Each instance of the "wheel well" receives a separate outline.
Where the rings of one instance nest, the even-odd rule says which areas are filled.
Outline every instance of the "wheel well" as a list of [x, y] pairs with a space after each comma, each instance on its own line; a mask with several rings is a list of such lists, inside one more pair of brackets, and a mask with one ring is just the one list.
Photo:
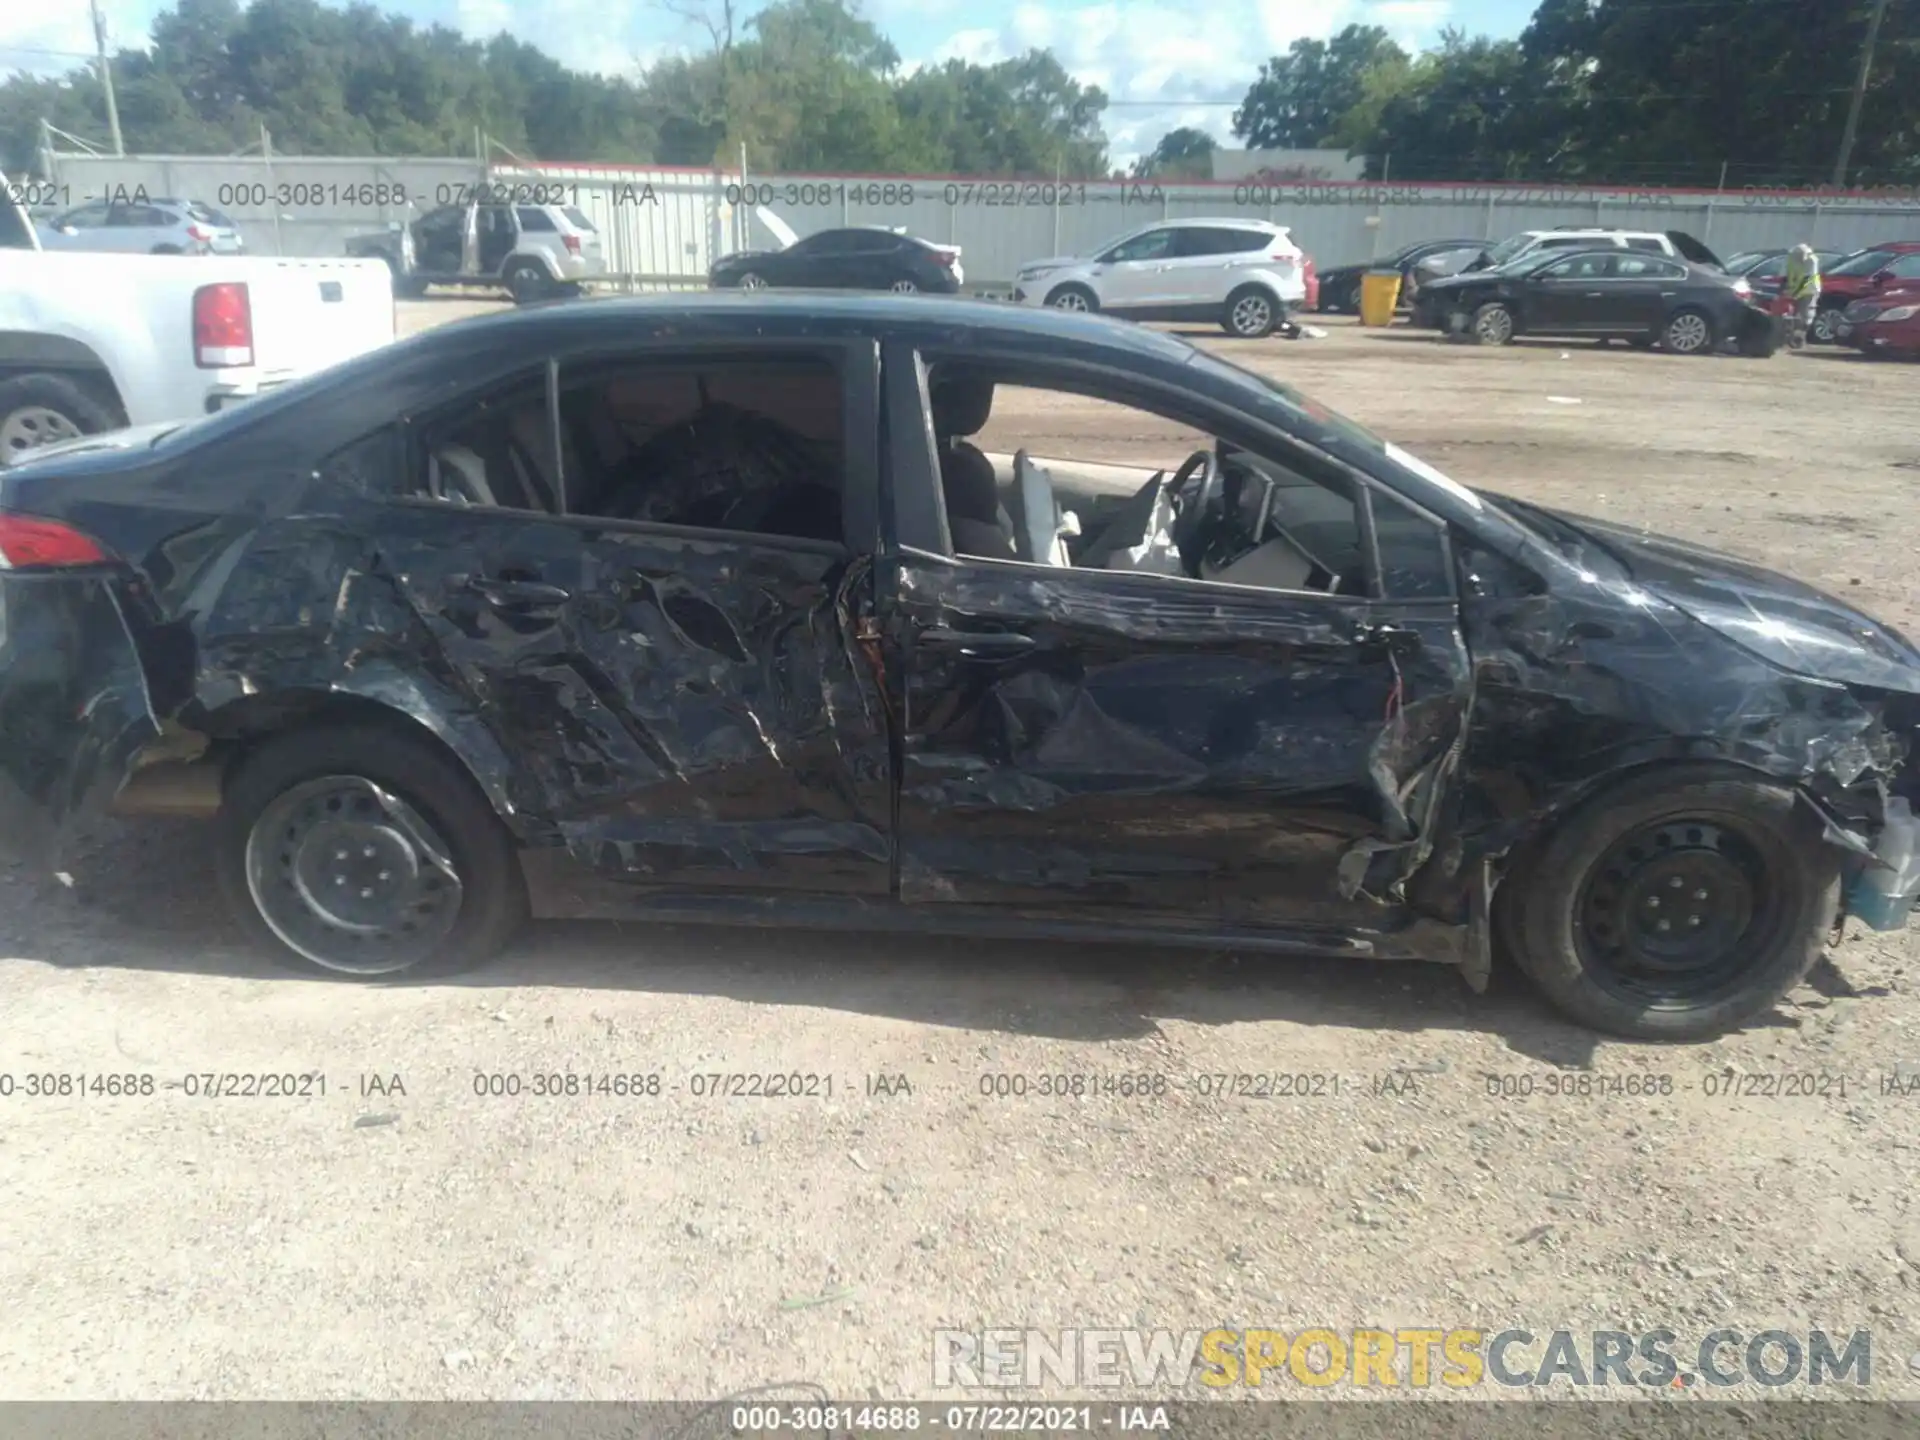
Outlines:
[[1098, 297], [1092, 287], [1081, 281], [1065, 281], [1052, 286], [1046, 294], [1046, 302], [1050, 303], [1063, 292], [1070, 291], [1077, 291], [1084, 294], [1097, 301]]
[[123, 425], [127, 419], [125, 406], [104, 362], [94, 350], [83, 342], [60, 336], [21, 331], [0, 331], [0, 381], [36, 373], [57, 374], [84, 387], [92, 397], [110, 409]]
[[261, 743], [295, 731], [346, 726], [385, 728], [397, 735], [433, 746], [451, 760], [486, 800], [485, 791], [465, 759], [432, 728], [408, 712], [359, 696], [319, 690], [291, 690], [242, 697], [209, 713], [197, 728], [211, 740], [209, 758], [220, 766], [223, 789], [236, 764]]
[[558, 272], [549, 259], [543, 255], [529, 252], [511, 252], [503, 262], [500, 273], [503, 278], [511, 275], [517, 268], [530, 267], [541, 272], [544, 277], [550, 280], [559, 279]]

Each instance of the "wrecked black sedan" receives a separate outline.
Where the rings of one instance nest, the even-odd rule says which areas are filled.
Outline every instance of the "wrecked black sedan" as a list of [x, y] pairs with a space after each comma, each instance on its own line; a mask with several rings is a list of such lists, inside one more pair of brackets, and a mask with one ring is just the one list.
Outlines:
[[[0, 837], [41, 857], [88, 811], [207, 815], [223, 887], [257, 937], [297, 962], [356, 977], [425, 972], [481, 960], [531, 913], [1139, 941], [1454, 962], [1478, 988], [1502, 948], [1568, 1016], [1633, 1037], [1702, 1037], [1764, 1012], [1807, 971], [1847, 907], [1897, 926], [1912, 906], [1912, 867], [1885, 862], [1909, 836], [1920, 653], [1890, 628], [1806, 586], [1692, 546], [1478, 494], [1293, 391], [1167, 336], [1099, 318], [921, 298], [710, 295], [541, 307], [444, 326], [171, 433], [89, 437], [0, 475]], [[1064, 394], [1118, 403], [1192, 430], [1191, 448], [1139, 469], [1022, 449], [1018, 421]]]

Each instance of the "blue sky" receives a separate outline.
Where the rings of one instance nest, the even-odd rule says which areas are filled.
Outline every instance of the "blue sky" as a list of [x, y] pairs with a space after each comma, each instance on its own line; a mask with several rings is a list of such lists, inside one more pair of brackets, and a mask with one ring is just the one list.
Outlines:
[[[1536, 0], [1139, 0], [1057, 0], [1052, 6], [1028, 0], [865, 0], [865, 8], [911, 65], [957, 56], [985, 62], [1049, 45], [1077, 78], [1103, 86], [1115, 103], [1105, 121], [1114, 152], [1124, 162], [1177, 124], [1204, 127], [1226, 141], [1231, 112], [1264, 58], [1302, 37], [1323, 37], [1356, 20], [1381, 24], [1411, 50], [1429, 46], [1449, 23], [1472, 33], [1517, 36]], [[703, 44], [703, 32], [654, 5], [605, 0], [376, 0], [380, 8], [485, 37], [504, 29], [574, 67], [615, 72], [636, 70], [662, 54]], [[58, 70], [77, 62], [56, 52], [86, 53], [91, 47], [87, 0], [21, 0], [0, 7], [0, 69]], [[110, 36], [117, 45], [139, 45], [161, 5], [157, 0], [103, 0]]]

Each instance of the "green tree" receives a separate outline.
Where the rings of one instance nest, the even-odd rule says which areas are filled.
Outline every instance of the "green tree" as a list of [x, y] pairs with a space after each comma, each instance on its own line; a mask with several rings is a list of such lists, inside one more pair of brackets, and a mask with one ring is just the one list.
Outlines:
[[1407, 56], [1382, 27], [1350, 24], [1329, 40], [1297, 39], [1286, 54], [1266, 60], [1233, 118], [1233, 132], [1252, 149], [1295, 149], [1320, 147], [1334, 136], [1344, 118], [1364, 97], [1367, 74], [1380, 67], [1406, 63]]
[[1195, 127], [1176, 127], [1163, 135], [1152, 151], [1136, 160], [1133, 170], [1134, 178], [1189, 179], [1209, 179], [1212, 174], [1212, 157], [1217, 147], [1212, 136]]

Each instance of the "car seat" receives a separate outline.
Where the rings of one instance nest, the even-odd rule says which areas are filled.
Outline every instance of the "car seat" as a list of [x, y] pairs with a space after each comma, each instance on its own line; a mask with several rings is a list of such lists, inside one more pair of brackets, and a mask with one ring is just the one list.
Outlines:
[[963, 373], [957, 376], [939, 376], [930, 388], [930, 402], [949, 529], [956, 553], [985, 558], [1013, 559], [1017, 554], [1013, 527], [1000, 503], [997, 479], [992, 462], [977, 447], [960, 437], [979, 433], [990, 416], [994, 391], [993, 381]]

